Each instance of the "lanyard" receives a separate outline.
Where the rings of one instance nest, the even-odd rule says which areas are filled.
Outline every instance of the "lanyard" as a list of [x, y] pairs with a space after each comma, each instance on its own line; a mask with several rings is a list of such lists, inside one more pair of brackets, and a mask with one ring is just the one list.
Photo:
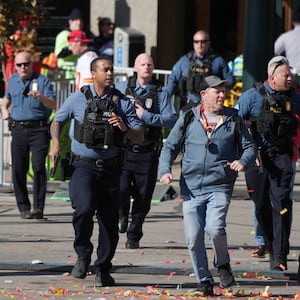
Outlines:
[[218, 121], [211, 121], [207, 120], [207, 119], [204, 113], [204, 109], [203, 104], [200, 108], [200, 114], [201, 118], [204, 128], [209, 136], [211, 136], [212, 133], [215, 128], [222, 119], [223, 117], [223, 115], [221, 114], [218, 115]]

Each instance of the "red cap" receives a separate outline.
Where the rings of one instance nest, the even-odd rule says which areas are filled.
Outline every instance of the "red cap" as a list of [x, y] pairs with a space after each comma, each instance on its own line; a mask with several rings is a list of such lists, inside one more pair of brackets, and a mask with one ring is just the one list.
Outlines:
[[75, 31], [71, 31], [68, 36], [68, 42], [92, 42], [92, 39], [88, 39], [83, 31], [77, 30]]

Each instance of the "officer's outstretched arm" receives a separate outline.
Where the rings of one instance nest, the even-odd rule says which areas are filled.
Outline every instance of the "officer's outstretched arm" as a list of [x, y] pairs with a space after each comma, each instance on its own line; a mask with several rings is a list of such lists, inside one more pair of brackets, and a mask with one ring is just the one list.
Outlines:
[[144, 140], [144, 129], [142, 128], [129, 128], [126, 133], [128, 138], [133, 142], [138, 144], [142, 144]]
[[60, 135], [61, 129], [63, 126], [63, 124], [55, 121], [52, 121], [50, 128], [50, 133], [52, 140], [52, 145], [51, 149], [49, 153], [49, 156], [52, 162], [54, 162], [54, 159], [56, 155], [60, 152]]

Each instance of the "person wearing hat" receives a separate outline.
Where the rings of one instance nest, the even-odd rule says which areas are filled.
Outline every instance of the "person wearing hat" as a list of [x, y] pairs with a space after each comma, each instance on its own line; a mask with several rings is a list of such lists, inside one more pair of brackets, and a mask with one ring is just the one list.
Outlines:
[[69, 49], [72, 53], [78, 57], [76, 68], [75, 91], [79, 91], [82, 86], [92, 84], [92, 78], [90, 68], [91, 63], [94, 59], [98, 57], [97, 53], [93, 48], [89, 48], [89, 43], [92, 42], [92, 39], [87, 38], [84, 32], [80, 30], [76, 30], [69, 33], [68, 37], [68, 41]]
[[294, 28], [291, 30], [281, 34], [275, 41], [274, 46], [274, 54], [278, 56], [284, 54], [289, 61], [290, 65], [292, 68], [292, 75], [293, 83], [295, 87], [300, 88], [300, 50], [299, 52], [300, 44], [300, 8], [293, 13], [292, 21]]
[[256, 83], [254, 87], [242, 93], [236, 105], [239, 110], [239, 115], [249, 124], [249, 128], [256, 143], [259, 151], [259, 160], [245, 172], [246, 183], [248, 188], [254, 191], [251, 198], [255, 202], [256, 210], [256, 216], [263, 232], [266, 248], [269, 252], [270, 266], [270, 270], [283, 271], [287, 270], [287, 257], [289, 253], [289, 238], [290, 234], [292, 213], [291, 184], [293, 175], [292, 158], [294, 150], [293, 138], [296, 136], [298, 124], [295, 115], [300, 113], [300, 95], [292, 87], [292, 77], [289, 62], [285, 56], [275, 56], [268, 63], [267, 71], [268, 75], [268, 79], [263, 83]]
[[68, 47], [68, 37], [69, 33], [75, 30], [82, 30], [84, 25], [82, 13], [78, 8], [74, 8], [71, 13], [69, 17], [68, 24], [68, 28], [65, 29], [58, 33], [55, 39], [55, 44], [54, 53], [58, 59], [57, 63], [57, 67], [63, 71], [62, 78], [67, 79], [75, 79], [75, 72], [77, 57], [76, 55], [72, 54]]
[[213, 287], [214, 281], [208, 263], [204, 235], [206, 230], [213, 247], [214, 255], [213, 265], [217, 268], [220, 278], [220, 288], [226, 288], [234, 284], [235, 280], [231, 268], [227, 244], [226, 227], [226, 218], [237, 174], [255, 161], [257, 153], [256, 146], [245, 125], [239, 117], [235, 108], [224, 107], [225, 91], [225, 81], [214, 75], [210, 75], [203, 80], [199, 89], [202, 102], [180, 116], [167, 138], [162, 149], [159, 161], [159, 169], [160, 183], [169, 184], [173, 181], [172, 166], [174, 161], [182, 149], [183, 154], [181, 164], [180, 186], [183, 203], [182, 207], [185, 236], [193, 267], [198, 283], [196, 291], [205, 296], [213, 296]]

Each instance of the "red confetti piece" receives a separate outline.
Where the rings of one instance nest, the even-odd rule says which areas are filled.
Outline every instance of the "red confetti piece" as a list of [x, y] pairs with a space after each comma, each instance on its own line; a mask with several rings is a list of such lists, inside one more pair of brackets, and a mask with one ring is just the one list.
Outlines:
[[171, 272], [169, 276], [168, 275], [167, 280], [170, 280], [173, 276], [174, 274], [175, 276], [176, 272]]
[[250, 273], [251, 272], [247, 272], [243, 273], [244, 277], [249, 278], [256, 278], [256, 274]]

